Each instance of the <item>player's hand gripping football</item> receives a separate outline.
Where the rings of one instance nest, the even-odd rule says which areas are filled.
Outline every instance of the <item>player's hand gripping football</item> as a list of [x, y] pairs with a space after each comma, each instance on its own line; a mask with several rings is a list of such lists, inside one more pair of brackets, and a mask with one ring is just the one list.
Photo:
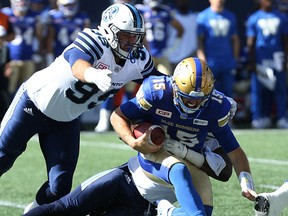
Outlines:
[[133, 149], [134, 149], [144, 154], [152, 153], [155, 152], [159, 151], [162, 147], [162, 145], [155, 145], [151, 144], [151, 140], [150, 136], [153, 129], [149, 128], [146, 132], [141, 135], [140, 137], [136, 138], [135, 143], [133, 145]]
[[86, 82], [96, 84], [99, 89], [103, 92], [105, 92], [110, 88], [111, 84], [111, 79], [110, 75], [113, 73], [108, 69], [102, 69], [102, 70], [91, 67], [87, 68], [84, 73], [84, 78]]

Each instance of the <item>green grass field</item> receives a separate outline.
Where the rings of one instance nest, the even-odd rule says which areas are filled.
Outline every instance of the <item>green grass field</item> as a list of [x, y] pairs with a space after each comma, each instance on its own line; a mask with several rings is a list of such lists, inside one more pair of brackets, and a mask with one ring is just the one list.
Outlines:
[[[250, 161], [257, 192], [270, 191], [282, 184], [284, 180], [288, 179], [288, 130], [234, 130], [235, 134], [246, 153]], [[37, 140], [37, 136], [29, 142], [27, 150], [18, 159], [11, 170], [5, 174], [0, 179], [0, 216], [19, 216], [23, 212], [24, 206], [34, 200], [34, 196], [38, 188], [46, 179], [46, 171], [44, 162]], [[119, 141], [114, 132], [102, 134], [88, 133], [82, 133], [81, 138], [81, 148], [79, 162], [74, 177], [74, 181], [73, 188], [87, 178], [103, 170], [122, 164], [131, 156], [137, 154]], [[214, 216], [254, 216], [253, 203], [242, 197], [240, 187], [236, 177], [234, 173], [229, 182], [224, 183], [222, 182], [212, 181], [214, 193]], [[288, 215], [288, 207], [282, 215]]]

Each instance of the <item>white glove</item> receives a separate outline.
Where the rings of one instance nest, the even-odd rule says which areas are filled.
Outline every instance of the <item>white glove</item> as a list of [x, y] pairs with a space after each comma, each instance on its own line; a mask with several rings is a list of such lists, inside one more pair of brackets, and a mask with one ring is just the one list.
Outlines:
[[164, 142], [164, 149], [168, 151], [174, 155], [181, 157], [183, 160], [186, 157], [187, 153], [187, 147], [183, 144], [182, 144], [178, 141], [172, 139], [166, 138], [166, 140]]
[[201, 168], [203, 164], [205, 159], [203, 155], [202, 154], [188, 148], [187, 147], [187, 146], [178, 141], [172, 139], [166, 138], [166, 139], [163, 146], [165, 150], [166, 150], [173, 154], [174, 155], [181, 157], [183, 159], [185, 159], [194, 165], [199, 168]]
[[219, 155], [212, 152], [209, 147], [205, 147], [203, 153], [207, 162], [210, 167], [218, 177], [219, 175], [226, 165], [226, 163], [224, 159]]
[[92, 68], [94, 67], [90, 67], [86, 69], [84, 73], [84, 78], [86, 82], [96, 84], [99, 89], [103, 92], [105, 92], [110, 88], [111, 84], [111, 78], [109, 75], [113, 73], [108, 69], [101, 69], [103, 70]]
[[231, 105], [231, 107], [229, 113], [229, 118], [232, 119], [233, 119], [234, 116], [237, 110], [237, 102], [233, 99], [229, 97], [226, 98], [229, 100], [229, 101]]

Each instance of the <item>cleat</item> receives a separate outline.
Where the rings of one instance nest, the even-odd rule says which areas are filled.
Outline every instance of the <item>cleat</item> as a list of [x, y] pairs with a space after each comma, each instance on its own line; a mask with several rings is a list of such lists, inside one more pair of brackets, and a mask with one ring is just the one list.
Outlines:
[[27, 213], [34, 208], [40, 205], [35, 201], [31, 203], [26, 206], [23, 213], [26, 214]]
[[277, 128], [282, 129], [287, 129], [288, 127], [288, 121], [284, 118], [282, 118], [278, 120], [276, 124]]
[[111, 112], [105, 109], [100, 109], [99, 117], [99, 121], [97, 125], [94, 130], [95, 132], [100, 133], [106, 132], [109, 131], [110, 127], [110, 118]]
[[256, 197], [255, 202], [254, 211], [255, 209], [255, 215], [258, 216], [264, 216], [268, 215], [268, 211], [270, 206], [269, 201], [265, 196], [260, 195]]

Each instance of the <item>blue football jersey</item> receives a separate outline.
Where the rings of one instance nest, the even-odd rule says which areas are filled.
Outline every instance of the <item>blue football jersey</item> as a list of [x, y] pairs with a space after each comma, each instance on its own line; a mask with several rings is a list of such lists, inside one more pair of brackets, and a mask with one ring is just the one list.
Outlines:
[[231, 41], [231, 37], [236, 34], [238, 34], [237, 29], [236, 17], [229, 11], [224, 9], [221, 13], [217, 13], [211, 10], [210, 7], [203, 11], [198, 14], [197, 19], [197, 34], [200, 36], [204, 36], [205, 38], [204, 45], [205, 43], [205, 54], [208, 58], [212, 58], [215, 60], [224, 61], [226, 62], [232, 60], [233, 62], [233, 50]]
[[57, 10], [52, 10], [49, 12], [50, 18], [50, 23], [53, 27], [55, 31], [54, 52], [54, 56], [59, 56], [67, 46], [73, 42], [77, 37], [78, 33], [84, 29], [85, 25], [89, 19], [86, 13], [82, 12], [77, 13], [76, 15], [71, 18], [69, 18], [65, 17], [61, 11]]
[[174, 104], [173, 99], [172, 78], [168, 76], [152, 76], [144, 80], [135, 98], [131, 99], [128, 103], [121, 105], [121, 110], [126, 117], [132, 120], [141, 120], [150, 122], [162, 126], [166, 132], [167, 137], [180, 141], [188, 147], [197, 151], [201, 151], [202, 149], [208, 132], [212, 132], [227, 153], [237, 148], [239, 145], [234, 136], [228, 124], [230, 107], [231, 107], [230, 103], [226, 97], [220, 92], [214, 90], [211, 98], [207, 106], [202, 111], [189, 116], [189, 118], [183, 118]]
[[29, 10], [25, 16], [15, 16], [11, 8], [3, 8], [2, 12], [9, 16], [9, 20], [14, 30], [15, 34], [15, 39], [8, 43], [10, 51], [10, 58], [13, 60], [31, 60], [34, 52], [33, 45], [33, 41], [36, 33], [35, 32], [36, 26], [38, 19], [38, 18], [37, 14]]
[[150, 53], [153, 57], [161, 57], [163, 49], [165, 49], [167, 45], [168, 37], [169, 33], [167, 32], [169, 31], [168, 27], [171, 21], [172, 17], [171, 11], [169, 7], [165, 6], [160, 6], [152, 10], [150, 7], [138, 7], [139, 10], [142, 14], [144, 18], [146, 33], [146, 39], [149, 45]]
[[284, 46], [282, 36], [288, 34], [288, 25], [285, 20], [285, 16], [278, 11], [274, 10], [270, 12], [266, 12], [262, 10], [259, 10], [249, 16], [247, 23], [247, 37], [255, 37], [256, 39], [255, 47], [256, 51], [257, 62], [261, 62], [262, 59], [273, 59], [273, 54], [276, 52], [284, 52]]

